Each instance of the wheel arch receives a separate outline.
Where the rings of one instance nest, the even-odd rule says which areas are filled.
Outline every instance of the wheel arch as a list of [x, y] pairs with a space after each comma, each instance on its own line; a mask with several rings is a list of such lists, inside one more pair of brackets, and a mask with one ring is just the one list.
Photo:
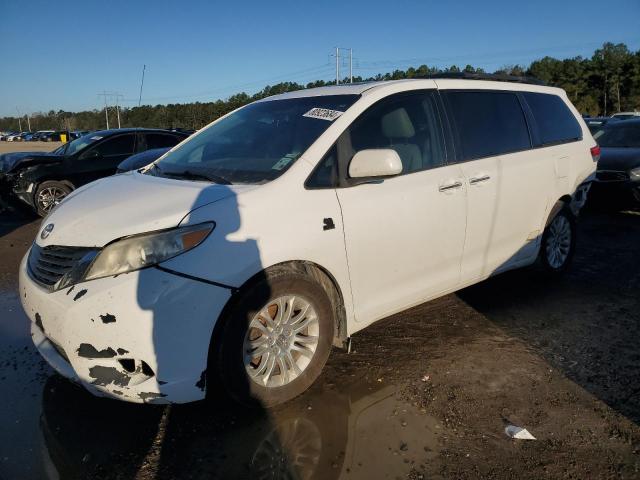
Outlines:
[[45, 177], [34, 180], [34, 185], [33, 192], [31, 196], [31, 199], [33, 207], [37, 212], [37, 196], [38, 190], [43, 183], [51, 181], [62, 183], [68, 187], [73, 191], [76, 189], [75, 185], [71, 181], [64, 179]]
[[565, 208], [570, 206], [572, 199], [571, 195], [565, 194], [556, 201], [552, 207], [548, 216], [545, 225], [545, 229], [560, 211]]
[[331, 302], [334, 315], [334, 337], [332, 341], [333, 345], [340, 348], [346, 348], [347, 342], [347, 319], [342, 290], [335, 277], [325, 268], [313, 262], [305, 260], [291, 260], [272, 265], [254, 274], [239, 287], [234, 289], [218, 317], [212, 332], [207, 357], [206, 369], [203, 373], [203, 379], [208, 376], [204, 374], [212, 367], [211, 359], [215, 357], [214, 345], [218, 336], [222, 334], [225, 322], [221, 321], [229, 316], [242, 297], [242, 293], [262, 280], [288, 273], [301, 273], [310, 277], [323, 287]]
[[[289, 272], [303, 274], [310, 277], [322, 286], [331, 301], [334, 313], [334, 346], [343, 347], [347, 337], [347, 319], [343, 293], [338, 282], [333, 274], [326, 268], [314, 262], [306, 260], [291, 260], [272, 265], [263, 269], [252, 276], [234, 291], [220, 314], [220, 318], [224, 318], [235, 305], [242, 292], [256, 284], [260, 280]], [[223, 322], [216, 322], [213, 335], [214, 337]]]

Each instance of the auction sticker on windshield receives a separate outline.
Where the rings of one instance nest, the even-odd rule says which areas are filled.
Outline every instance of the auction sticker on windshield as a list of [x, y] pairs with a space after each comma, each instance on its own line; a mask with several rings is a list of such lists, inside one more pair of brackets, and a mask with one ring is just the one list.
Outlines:
[[345, 112], [323, 108], [316, 107], [303, 114], [304, 117], [321, 119], [329, 121], [333, 121], [343, 114]]

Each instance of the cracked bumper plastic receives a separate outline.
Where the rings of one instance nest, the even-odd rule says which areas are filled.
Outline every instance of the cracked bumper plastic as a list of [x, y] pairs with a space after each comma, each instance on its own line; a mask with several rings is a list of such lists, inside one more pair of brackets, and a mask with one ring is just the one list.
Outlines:
[[[20, 296], [24, 309], [32, 323], [31, 330], [34, 343], [47, 362], [62, 375], [81, 384], [93, 394], [140, 403], [184, 403], [204, 398], [204, 383], [200, 380], [206, 367], [210, 339], [215, 324], [230, 295], [229, 290], [152, 268], [126, 274], [86, 282], [53, 293], [34, 282], [28, 274], [25, 256], [20, 267]], [[141, 369], [142, 362], [147, 366]]]

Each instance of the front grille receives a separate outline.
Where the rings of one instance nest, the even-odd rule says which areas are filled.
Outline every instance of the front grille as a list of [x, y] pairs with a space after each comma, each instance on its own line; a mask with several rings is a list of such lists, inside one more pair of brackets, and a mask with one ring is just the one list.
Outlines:
[[598, 181], [605, 182], [621, 182], [628, 181], [630, 177], [628, 173], [624, 171], [602, 170], [596, 171], [596, 177]]
[[67, 273], [88, 253], [95, 249], [84, 247], [52, 246], [40, 247], [34, 243], [30, 252], [28, 262], [29, 271], [34, 280], [44, 286], [52, 287]]

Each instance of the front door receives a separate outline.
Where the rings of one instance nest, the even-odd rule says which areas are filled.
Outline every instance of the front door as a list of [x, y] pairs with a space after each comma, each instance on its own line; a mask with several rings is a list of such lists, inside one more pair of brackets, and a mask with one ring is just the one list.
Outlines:
[[135, 149], [135, 139], [136, 137], [134, 133], [126, 133], [124, 134], [111, 136], [83, 152], [77, 157], [73, 157], [73, 178], [68, 178], [73, 182], [76, 187], [100, 178], [114, 174], [119, 163], [132, 155]]
[[442, 125], [433, 92], [394, 95], [378, 102], [357, 119], [338, 141], [339, 163], [346, 166], [353, 155], [360, 150], [376, 148], [392, 148], [400, 155], [404, 171], [398, 176], [375, 182], [336, 189], [342, 212], [346, 248], [356, 320], [367, 324], [453, 289], [458, 285], [465, 234], [466, 214], [466, 188], [460, 166], [446, 164]]

